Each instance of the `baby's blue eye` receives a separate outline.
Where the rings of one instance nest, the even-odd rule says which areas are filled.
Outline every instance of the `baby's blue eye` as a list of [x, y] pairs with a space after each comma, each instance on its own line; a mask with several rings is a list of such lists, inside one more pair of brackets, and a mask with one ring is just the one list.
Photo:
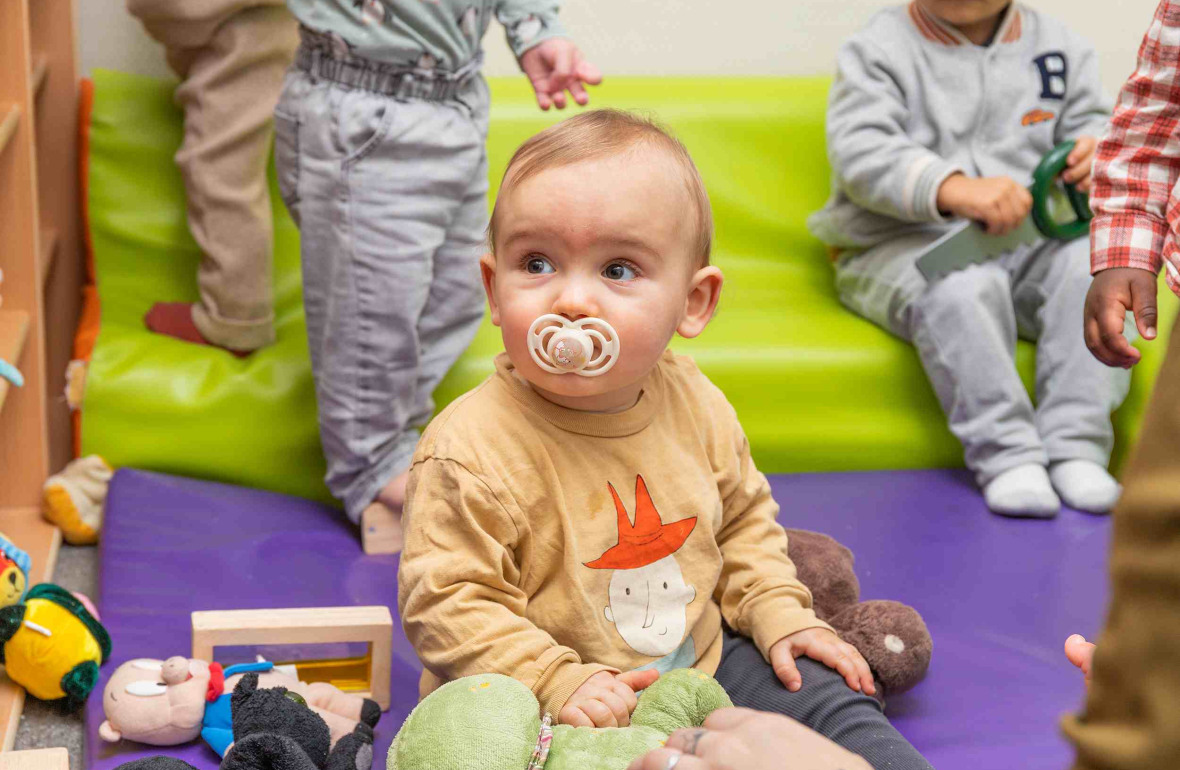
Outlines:
[[631, 267], [624, 263], [616, 262], [607, 266], [603, 272], [604, 276], [611, 280], [620, 281], [628, 281], [633, 280], [636, 276], [635, 272]]
[[555, 272], [551, 264], [543, 258], [539, 257], [533, 257], [528, 259], [525, 266], [526, 270], [529, 274], [545, 274]]

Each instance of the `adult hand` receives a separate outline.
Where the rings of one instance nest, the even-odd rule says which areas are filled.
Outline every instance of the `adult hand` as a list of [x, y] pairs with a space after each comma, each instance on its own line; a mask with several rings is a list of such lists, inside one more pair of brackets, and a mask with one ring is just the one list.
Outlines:
[[1123, 335], [1126, 311], [1133, 310], [1139, 334], [1148, 341], [1156, 338], [1157, 308], [1156, 302], [1157, 278], [1151, 271], [1132, 267], [1120, 267], [1103, 270], [1095, 275], [1087, 294], [1084, 306], [1084, 337], [1087, 347], [1098, 360], [1112, 367], [1130, 368], [1140, 360], [1141, 355]]
[[705, 722], [703, 728], [680, 730], [671, 735], [665, 747], [648, 753], [632, 762], [627, 770], [870, 770], [870, 765], [862, 758], [842, 748], [814, 731], [787, 717], [743, 709], [730, 708], [716, 711]]
[[584, 106], [590, 99], [583, 85], [599, 85], [603, 78], [597, 67], [586, 61], [577, 46], [570, 39], [550, 38], [527, 50], [520, 58], [521, 67], [533, 86], [538, 104], [542, 110], [548, 110], [552, 104], [561, 110], [567, 105], [566, 89], [577, 103]]
[[1083, 635], [1075, 634], [1066, 639], [1064, 650], [1069, 661], [1082, 671], [1087, 688], [1091, 680], [1091, 672], [1093, 655], [1096, 648], [1095, 644], [1087, 641]]

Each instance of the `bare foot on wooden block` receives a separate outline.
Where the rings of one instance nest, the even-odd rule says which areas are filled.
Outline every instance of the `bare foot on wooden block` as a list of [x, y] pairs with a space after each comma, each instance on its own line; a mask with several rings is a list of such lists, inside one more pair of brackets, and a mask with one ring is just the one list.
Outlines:
[[[221, 347], [208, 340], [202, 335], [192, 318], [192, 305], [187, 303], [155, 303], [144, 317], [145, 324], [150, 331], [172, 337], [187, 342], [215, 347]], [[239, 358], [249, 356], [252, 351], [238, 351], [222, 348]]]
[[396, 511], [376, 500], [363, 511], [361, 519], [361, 529], [363, 549], [366, 554], [392, 554], [400, 552], [403, 546], [402, 520], [400, 510]]

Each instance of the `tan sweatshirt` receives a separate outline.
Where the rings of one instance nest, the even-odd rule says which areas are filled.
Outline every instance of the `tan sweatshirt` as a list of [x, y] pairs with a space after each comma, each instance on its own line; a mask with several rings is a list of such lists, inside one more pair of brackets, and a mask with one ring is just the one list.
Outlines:
[[753, 639], [765, 656], [773, 643], [799, 630], [825, 626], [811, 610], [811, 594], [797, 579], [767, 480], [755, 467], [734, 409], [690, 359], [668, 352], [652, 372], [636, 405], [620, 414], [587, 413], [562, 408], [543, 399], [514, 374], [506, 354], [497, 358], [495, 375], [448, 407], [424, 432], [411, 468], [405, 513], [405, 544], [399, 571], [399, 606], [405, 632], [424, 664], [423, 697], [447, 680], [488, 671], [513, 676], [534, 690], [544, 711], [556, 716], [570, 695], [594, 673], [653, 667], [663, 671], [691, 665], [713, 674], [721, 657], [723, 621]]

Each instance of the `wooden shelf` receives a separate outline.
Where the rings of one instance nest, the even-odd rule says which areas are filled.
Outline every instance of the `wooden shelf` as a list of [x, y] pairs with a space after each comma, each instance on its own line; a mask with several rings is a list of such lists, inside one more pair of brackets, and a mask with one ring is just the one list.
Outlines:
[[0, 105], [0, 153], [2, 153], [7, 144], [15, 132], [19, 123], [20, 113], [20, 108], [14, 105]]
[[52, 228], [46, 228], [41, 231], [41, 251], [38, 262], [39, 273], [43, 285], [47, 282], [52, 270], [53, 265], [59, 249], [59, 238], [57, 230]]
[[47, 56], [43, 55], [38, 55], [34, 61], [31, 81], [34, 97], [39, 96], [42, 91], [47, 79], [49, 68], [49, 60]]
[[[50, 581], [53, 575], [61, 543], [60, 531], [42, 518], [39, 509], [34, 507], [0, 508], [0, 531], [14, 543], [28, 553], [32, 561], [31, 584]], [[12, 750], [24, 703], [25, 691], [0, 671], [0, 750], [8, 751]], [[52, 767], [52, 765], [33, 765], [37, 767]]]
[[[29, 325], [29, 314], [23, 311], [11, 310], [0, 310], [0, 357], [13, 365], [18, 367], [27, 337]], [[0, 409], [1, 411], [10, 385], [7, 380], [0, 378]]]

